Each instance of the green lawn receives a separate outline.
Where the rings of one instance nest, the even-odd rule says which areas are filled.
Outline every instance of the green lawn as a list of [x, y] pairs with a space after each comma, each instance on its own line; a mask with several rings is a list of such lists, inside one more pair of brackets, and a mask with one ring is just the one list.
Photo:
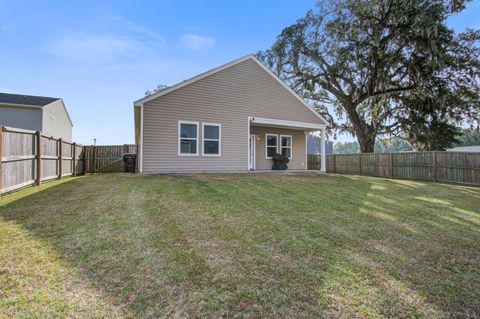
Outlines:
[[57, 317], [80, 318], [236, 317], [291, 318], [478, 318], [480, 314], [480, 188], [407, 181], [341, 176], [257, 174], [144, 176], [105, 174], [56, 181], [10, 195], [0, 200], [0, 318], [50, 318]]

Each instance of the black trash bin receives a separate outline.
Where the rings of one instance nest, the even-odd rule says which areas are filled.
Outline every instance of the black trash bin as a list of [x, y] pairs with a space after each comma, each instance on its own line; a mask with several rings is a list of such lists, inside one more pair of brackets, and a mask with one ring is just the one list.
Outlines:
[[123, 156], [124, 166], [124, 172], [131, 173], [135, 173], [136, 165], [136, 154], [129, 153], [125, 153]]
[[287, 156], [277, 153], [273, 156], [273, 163], [272, 170], [284, 170], [288, 169], [287, 162], [288, 164], [289, 160]]

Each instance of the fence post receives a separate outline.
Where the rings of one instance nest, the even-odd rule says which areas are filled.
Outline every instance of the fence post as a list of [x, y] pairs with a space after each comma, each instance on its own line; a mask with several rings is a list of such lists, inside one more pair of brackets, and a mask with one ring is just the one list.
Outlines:
[[72, 176], [76, 176], [76, 143], [74, 143], [72, 144], [73, 150], [72, 167]]
[[333, 173], [336, 173], [337, 169], [336, 168], [336, 156], [337, 155], [333, 154]]
[[432, 177], [433, 181], [437, 182], [436, 171], [436, 153], [434, 150], [432, 153]]
[[2, 161], [3, 153], [3, 126], [0, 125], [0, 196], [1, 198], [1, 194], [3, 175]]
[[139, 146], [137, 143], [135, 146], [136, 162], [136, 167], [135, 169], [138, 174], [139, 170]]
[[389, 168], [390, 178], [394, 179], [393, 178], [394, 174], [393, 173], [393, 153], [389, 153]]
[[41, 180], [42, 174], [41, 169], [42, 165], [41, 160], [42, 160], [41, 143], [41, 132], [39, 131], [37, 131], [35, 135], [36, 143], [37, 147], [36, 166], [36, 173], [37, 171], [36, 180], [36, 185], [41, 185]]
[[59, 156], [58, 155], [59, 166], [58, 164], [59, 170], [58, 175], [58, 179], [62, 179], [62, 173], [63, 159], [62, 161], [63, 153], [62, 155], [63, 143], [62, 138], [59, 138], [58, 142], [59, 144], [58, 148]]
[[96, 170], [95, 166], [97, 163], [96, 159], [97, 153], [96, 155], [97, 151], [97, 147], [95, 146], [93, 146], [92, 153], [92, 163], [93, 169], [90, 170], [92, 174], [95, 174], [95, 170]]
[[358, 175], [361, 175], [361, 155], [363, 154], [359, 153], [358, 156]]
[[89, 147], [85, 146], [83, 146], [82, 151], [83, 151], [84, 167], [84, 174], [87, 174], [89, 171], [90, 166], [89, 161], [90, 161], [89, 156], [87, 153], [89, 149]]
[[86, 153], [87, 149], [85, 145], [82, 145], [83, 163], [82, 167], [83, 169], [83, 174], [84, 176], [87, 172], [87, 158]]

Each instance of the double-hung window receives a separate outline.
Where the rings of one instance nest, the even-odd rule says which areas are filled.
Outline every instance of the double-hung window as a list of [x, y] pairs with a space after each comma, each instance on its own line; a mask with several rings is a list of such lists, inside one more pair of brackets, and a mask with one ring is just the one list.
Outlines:
[[179, 155], [198, 155], [198, 122], [180, 121], [179, 124], [179, 132], [178, 151]]
[[287, 156], [290, 160], [292, 157], [292, 136], [290, 135], [280, 135], [280, 153], [285, 156]]
[[268, 132], [265, 136], [266, 152], [266, 159], [271, 159], [278, 151], [278, 135], [276, 134], [268, 134]]
[[221, 125], [212, 123], [203, 123], [203, 153], [204, 156], [221, 156]]

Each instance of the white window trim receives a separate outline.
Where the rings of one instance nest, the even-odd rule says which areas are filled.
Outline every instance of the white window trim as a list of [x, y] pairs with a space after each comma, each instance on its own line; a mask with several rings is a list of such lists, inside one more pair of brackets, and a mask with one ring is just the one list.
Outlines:
[[268, 147], [274, 147], [272, 146], [268, 146], [267, 139], [270, 136], [275, 136], [276, 138], [276, 153], [278, 153], [279, 141], [279, 139], [278, 134], [268, 133], [266, 133], [265, 136], [265, 158], [267, 159], [271, 159], [274, 157], [268, 157]]
[[[188, 121], [180, 120], [182, 121], [178, 121], [178, 156], [198, 156], [199, 154], [199, 122], [193, 121]], [[197, 128], [197, 137], [195, 138], [182, 138], [181, 135], [181, 124], [195, 124]], [[191, 140], [196, 140], [196, 153], [181, 153], [181, 141], [182, 139]]]
[[[289, 155], [288, 159], [291, 160], [293, 156], [293, 139], [292, 135], [280, 135], [279, 142], [279, 150], [280, 155], [282, 152], [282, 148], [289, 148], [290, 150], [290, 157]], [[290, 139], [290, 146], [282, 146], [282, 137], [289, 137]]]
[[[220, 123], [213, 123], [203, 122], [202, 125], [202, 156], [209, 157], [221, 157], [221, 135], [222, 137], [221, 131], [222, 131]], [[205, 154], [204, 151], [204, 142], [206, 141], [218, 141], [219, 145], [218, 151], [220, 152], [217, 154]], [[205, 136], [205, 125], [210, 126], [217, 126], [219, 129], [219, 138], [217, 139], [206, 139]]]

